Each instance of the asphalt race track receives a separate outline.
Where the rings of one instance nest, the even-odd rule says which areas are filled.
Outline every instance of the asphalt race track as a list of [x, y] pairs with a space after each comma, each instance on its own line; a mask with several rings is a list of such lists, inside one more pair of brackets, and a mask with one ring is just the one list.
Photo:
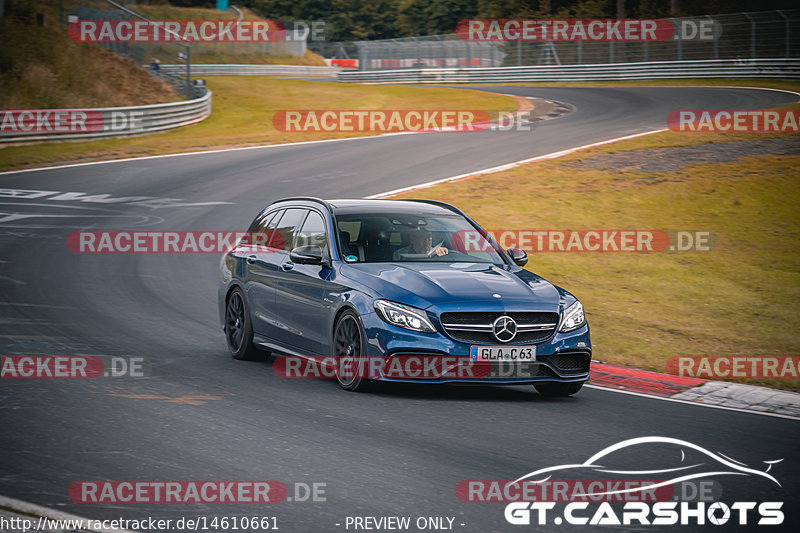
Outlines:
[[[762, 461], [784, 458], [770, 470], [782, 487], [762, 478], [732, 477], [721, 480], [726, 501], [785, 501], [786, 523], [766, 530], [797, 530], [800, 475], [797, 456], [800, 423], [793, 420], [688, 405], [586, 388], [569, 399], [545, 399], [529, 388], [391, 386], [366, 395], [343, 392], [333, 380], [282, 380], [273, 374], [270, 362], [238, 362], [229, 357], [217, 316], [218, 254], [147, 254], [79, 255], [68, 250], [65, 237], [76, 229], [244, 230], [259, 208], [283, 196], [360, 197], [622, 136], [664, 128], [667, 114], [674, 109], [752, 109], [787, 105], [798, 97], [784, 92], [730, 88], [549, 88], [520, 86], [484, 89], [556, 100], [576, 106], [575, 113], [539, 124], [533, 132], [429, 133], [146, 159], [0, 175], [0, 188], [153, 197], [116, 203], [14, 197], [6, 191], [0, 199], [0, 355], [86, 355], [143, 357], [147, 376], [85, 380], [1, 380], [0, 393], [0, 494], [88, 517], [276, 516], [281, 531], [345, 531], [345, 517], [370, 515], [451, 516], [458, 532], [541, 531], [539, 526], [512, 526], [503, 519], [503, 503], [462, 503], [455, 494], [459, 481], [475, 479], [514, 479], [536, 469], [568, 463], [580, 463], [604, 447], [629, 438], [654, 435], [684, 439], [762, 470]], [[291, 488], [294, 483], [326, 482], [327, 502], [284, 502], [271, 505], [92, 505], [72, 503], [67, 493], [72, 483], [81, 480], [279, 480]], [[631, 449], [631, 469], [653, 459]], [[571, 530], [550, 525], [546, 530]]]

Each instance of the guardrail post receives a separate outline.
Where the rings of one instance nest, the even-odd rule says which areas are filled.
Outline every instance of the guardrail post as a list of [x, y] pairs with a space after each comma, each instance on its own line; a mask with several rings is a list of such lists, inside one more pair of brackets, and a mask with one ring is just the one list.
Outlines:
[[649, 52], [648, 41], [645, 40], [643, 43], [643, 61], [646, 62], [648, 61]]
[[614, 41], [609, 41], [609, 63], [614, 63]]
[[577, 44], [577, 64], [583, 64], [583, 41], [578, 39]]

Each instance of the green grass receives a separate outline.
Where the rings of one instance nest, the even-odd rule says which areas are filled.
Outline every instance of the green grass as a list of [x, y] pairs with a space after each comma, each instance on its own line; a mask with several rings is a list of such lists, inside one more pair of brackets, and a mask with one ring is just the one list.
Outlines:
[[[685, 167], [676, 173], [648, 173], [646, 182], [642, 173], [574, 168], [576, 162], [597, 155], [640, 149], [741, 140], [742, 135], [704, 134], [699, 136], [664, 132], [572, 154], [560, 159], [530, 164], [516, 169], [406, 193], [403, 197], [423, 197], [451, 202], [468, 212], [488, 229], [621, 229], [706, 230], [715, 232], [720, 242], [712, 252], [675, 253], [532, 253], [528, 268], [571, 291], [584, 302], [592, 329], [594, 359], [664, 372], [668, 358], [675, 356], [728, 355], [800, 355], [798, 303], [800, 299], [800, 255], [796, 252], [800, 226], [800, 181], [798, 177], [799, 156], [753, 156], [718, 164], [701, 164]], [[800, 390], [800, 380], [743, 380], [776, 387]], [[751, 134], [749, 140], [776, 136]]]
[[213, 94], [213, 114], [203, 122], [164, 133], [100, 141], [43, 143], [24, 146], [7, 147], [0, 149], [0, 170], [11, 170], [44, 164], [109, 159], [141, 155], [161, 154], [226, 147], [281, 143], [353, 136], [358, 134], [348, 133], [280, 132], [272, 126], [272, 117], [278, 110], [321, 109], [354, 110], [359, 109], [397, 110], [408, 109], [456, 109], [517, 110], [517, 101], [511, 97], [476, 91], [453, 91], [447, 88], [355, 85], [261, 77], [211, 77], [206, 81]]

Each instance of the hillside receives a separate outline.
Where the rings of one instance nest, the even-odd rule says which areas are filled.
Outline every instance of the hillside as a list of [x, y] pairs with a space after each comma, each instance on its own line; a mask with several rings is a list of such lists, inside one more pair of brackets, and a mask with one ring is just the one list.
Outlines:
[[[220, 63], [243, 64], [287, 64], [321, 66], [327, 65], [322, 57], [308, 50], [304, 56], [290, 55], [281, 43], [269, 44], [270, 53], [265, 53], [263, 43], [202, 43], [193, 46], [191, 52], [192, 62], [199, 64], [216, 64]], [[232, 10], [221, 12], [215, 9], [196, 7], [192, 8], [178, 7], [166, 4], [139, 4], [132, 6], [139, 13], [153, 20], [238, 20], [238, 14]], [[247, 8], [241, 8], [244, 20], [263, 20], [263, 17], [257, 15]]]
[[[57, 12], [52, 9], [53, 2], [17, 2], [6, 6], [6, 15], [0, 18], [0, 85], [0, 109], [13, 109], [122, 106], [166, 102], [180, 99], [169, 85], [127, 59], [121, 57], [97, 45], [73, 42], [65, 31], [58, 28]], [[37, 13], [45, 13], [45, 26], [36, 25]]]

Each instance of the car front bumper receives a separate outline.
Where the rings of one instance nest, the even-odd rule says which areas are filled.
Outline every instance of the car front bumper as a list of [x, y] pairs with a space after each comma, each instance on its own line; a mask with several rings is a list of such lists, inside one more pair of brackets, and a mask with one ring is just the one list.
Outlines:
[[536, 360], [532, 362], [513, 362], [483, 363], [470, 360], [471, 344], [453, 339], [443, 332], [421, 333], [400, 328], [386, 323], [375, 313], [369, 313], [361, 316], [367, 339], [366, 356], [383, 358], [380, 371], [370, 377], [380, 381], [439, 383], [470, 382], [488, 382], [501, 384], [545, 382], [583, 382], [589, 379], [591, 356], [590, 334], [588, 324], [576, 330], [566, 333], [557, 332], [547, 339], [536, 343]]

